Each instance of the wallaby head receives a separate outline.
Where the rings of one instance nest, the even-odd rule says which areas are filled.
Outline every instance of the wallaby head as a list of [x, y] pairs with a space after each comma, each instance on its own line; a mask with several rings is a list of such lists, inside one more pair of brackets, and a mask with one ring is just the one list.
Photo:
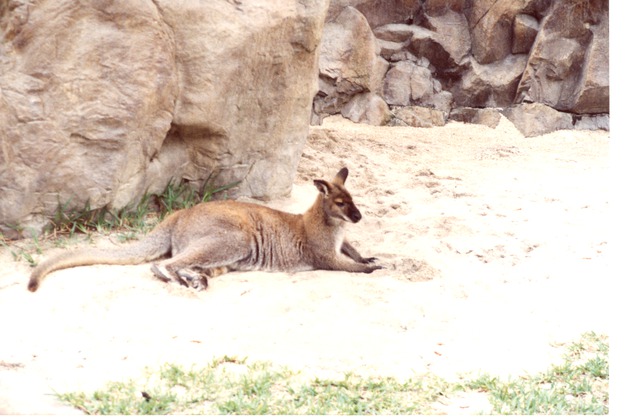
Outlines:
[[344, 185], [348, 174], [348, 168], [342, 168], [336, 175], [331, 182], [317, 179], [313, 182], [320, 192], [322, 200], [323, 209], [326, 215], [330, 218], [357, 223], [362, 217], [360, 212], [354, 203], [351, 195], [346, 189]]

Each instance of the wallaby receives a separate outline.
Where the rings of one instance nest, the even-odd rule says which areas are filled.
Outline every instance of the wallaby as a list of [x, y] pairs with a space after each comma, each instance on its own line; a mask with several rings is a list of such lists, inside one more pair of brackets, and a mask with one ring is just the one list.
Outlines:
[[383, 267], [373, 264], [377, 258], [365, 258], [344, 239], [343, 226], [345, 222], [357, 223], [362, 217], [351, 196], [344, 186], [348, 173], [348, 168], [342, 168], [331, 181], [313, 180], [319, 192], [315, 203], [303, 214], [291, 214], [260, 205], [229, 200], [208, 202], [175, 212], [164, 220], [149, 234], [137, 243], [116, 249], [86, 249], [62, 253], [43, 262], [36, 267], [31, 276], [28, 289], [33, 292], [37, 290], [45, 276], [54, 271], [71, 267], [98, 264], [138, 264], [166, 257], [168, 258], [152, 265], [152, 271], [160, 279], [167, 282], [175, 282], [200, 290], [207, 288], [209, 278], [231, 271], [303, 271], [317, 269], [370, 273]]

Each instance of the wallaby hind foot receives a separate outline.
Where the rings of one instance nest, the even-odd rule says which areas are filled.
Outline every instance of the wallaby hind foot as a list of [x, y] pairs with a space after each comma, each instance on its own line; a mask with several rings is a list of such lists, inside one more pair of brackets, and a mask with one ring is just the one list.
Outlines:
[[176, 283], [199, 291], [207, 289], [209, 283], [209, 279], [226, 273], [229, 271], [227, 267], [210, 268], [202, 270], [197, 270], [189, 268], [181, 269], [174, 274], [170, 272], [164, 265], [158, 264], [152, 264], [151, 270], [157, 278], [165, 282]]

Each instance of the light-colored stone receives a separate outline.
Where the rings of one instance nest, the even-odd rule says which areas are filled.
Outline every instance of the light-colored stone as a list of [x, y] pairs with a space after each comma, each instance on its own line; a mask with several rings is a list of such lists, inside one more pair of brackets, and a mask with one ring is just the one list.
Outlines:
[[364, 15], [372, 28], [375, 28], [387, 23], [407, 23], [413, 20], [413, 19], [422, 4], [416, 0], [332, 0], [329, 8], [327, 20], [334, 20], [339, 13], [346, 7], [350, 6], [356, 9]]
[[529, 60], [518, 87], [515, 102], [537, 102], [546, 104], [560, 111], [579, 113], [609, 113], [609, 89], [608, 8], [607, 3], [600, 0], [583, 1], [578, 8], [573, 2], [553, 2], [547, 18], [543, 21], [529, 56]]
[[451, 111], [449, 116], [449, 120], [475, 124], [480, 124], [485, 125], [491, 128], [496, 128], [500, 121], [502, 115], [499, 109], [491, 108], [480, 108], [462, 107], [460, 108], [456, 108]]
[[539, 29], [539, 22], [532, 16], [524, 14], [519, 14], [515, 16], [513, 23], [513, 39], [511, 52], [514, 54], [523, 54], [529, 52], [534, 42]]
[[145, 192], [159, 192], [170, 180], [185, 179], [199, 185], [211, 175], [214, 186], [242, 180], [234, 193], [268, 199], [289, 193], [301, 150], [307, 135], [312, 99], [316, 91], [318, 46], [329, 1], [245, 2], [186, 2], [171, 0], [149, 0], [89, 2], [79, 7], [73, 0], [48, 2], [15, 1], [11, 8], [0, 8], [3, 35], [0, 44], [0, 102], [3, 124], [0, 128], [0, 224], [5, 231], [31, 227], [39, 229], [61, 204], [64, 208], [119, 208], [136, 203]]
[[546, 105], [538, 103], [527, 103], [513, 106], [504, 110], [503, 113], [525, 137], [532, 137], [563, 129], [573, 129], [572, 115], [566, 113], [560, 112]]
[[319, 65], [320, 79], [319, 91], [313, 102], [313, 109], [314, 113], [321, 116], [339, 113], [344, 106], [351, 100], [353, 96], [365, 92], [382, 92], [383, 76], [388, 66], [377, 54], [380, 49], [365, 17], [358, 10], [348, 6], [336, 15], [335, 19], [325, 24], [323, 31]]
[[574, 125], [574, 128], [580, 130], [601, 130], [610, 131], [610, 118], [609, 114], [600, 114], [598, 115], [583, 115], [578, 118]]
[[[514, 104], [531, 102], [547, 104], [555, 109], [580, 115], [605, 113], [609, 112], [608, 51], [608, 2], [601, 0], [574, 0], [553, 2], [548, 0], [430, 0], [419, 2], [412, 19], [388, 18], [395, 10], [384, 11], [378, 1], [342, 0], [331, 0], [331, 11], [351, 3], [359, 9], [370, 3], [370, 22], [383, 58], [391, 64], [385, 76], [382, 97], [392, 106], [421, 105], [438, 109], [448, 114], [452, 107], [508, 107]], [[416, 83], [416, 94], [411, 93], [411, 62], [430, 71], [434, 94], [428, 95], [423, 83]], [[388, 6], [399, 9], [404, 16], [404, 6], [387, 2]]]
[[513, 34], [513, 21], [516, 15], [526, 10], [540, 13], [545, 10], [548, 2], [537, 0], [478, 0], [471, 3], [471, 7], [465, 9], [470, 29], [471, 37], [472, 54], [476, 61], [482, 64], [487, 64], [504, 59], [511, 54]]
[[445, 114], [438, 110], [430, 108], [418, 106], [410, 106], [406, 107], [401, 107], [393, 109], [393, 117], [390, 125], [397, 125], [428, 128], [438, 126], [444, 126], [446, 122]]
[[344, 117], [358, 123], [362, 123], [379, 126], [387, 124], [391, 117], [388, 105], [380, 96], [370, 92], [367, 92], [362, 94], [356, 95], [342, 108], [341, 113]]
[[464, 73], [460, 80], [452, 89], [455, 106], [490, 107], [504, 107], [512, 104], [515, 96], [517, 87], [527, 62], [527, 55], [509, 55], [504, 60], [490, 64], [484, 65], [479, 64], [471, 57], [469, 69]]

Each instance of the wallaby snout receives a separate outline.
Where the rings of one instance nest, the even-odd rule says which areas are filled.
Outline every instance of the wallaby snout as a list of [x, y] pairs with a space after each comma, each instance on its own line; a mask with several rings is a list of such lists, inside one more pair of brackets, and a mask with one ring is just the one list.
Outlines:
[[349, 214], [348, 216], [350, 220], [352, 223], [356, 223], [360, 221], [362, 217], [361, 213], [360, 212], [357, 207], [353, 205], [349, 212]]

